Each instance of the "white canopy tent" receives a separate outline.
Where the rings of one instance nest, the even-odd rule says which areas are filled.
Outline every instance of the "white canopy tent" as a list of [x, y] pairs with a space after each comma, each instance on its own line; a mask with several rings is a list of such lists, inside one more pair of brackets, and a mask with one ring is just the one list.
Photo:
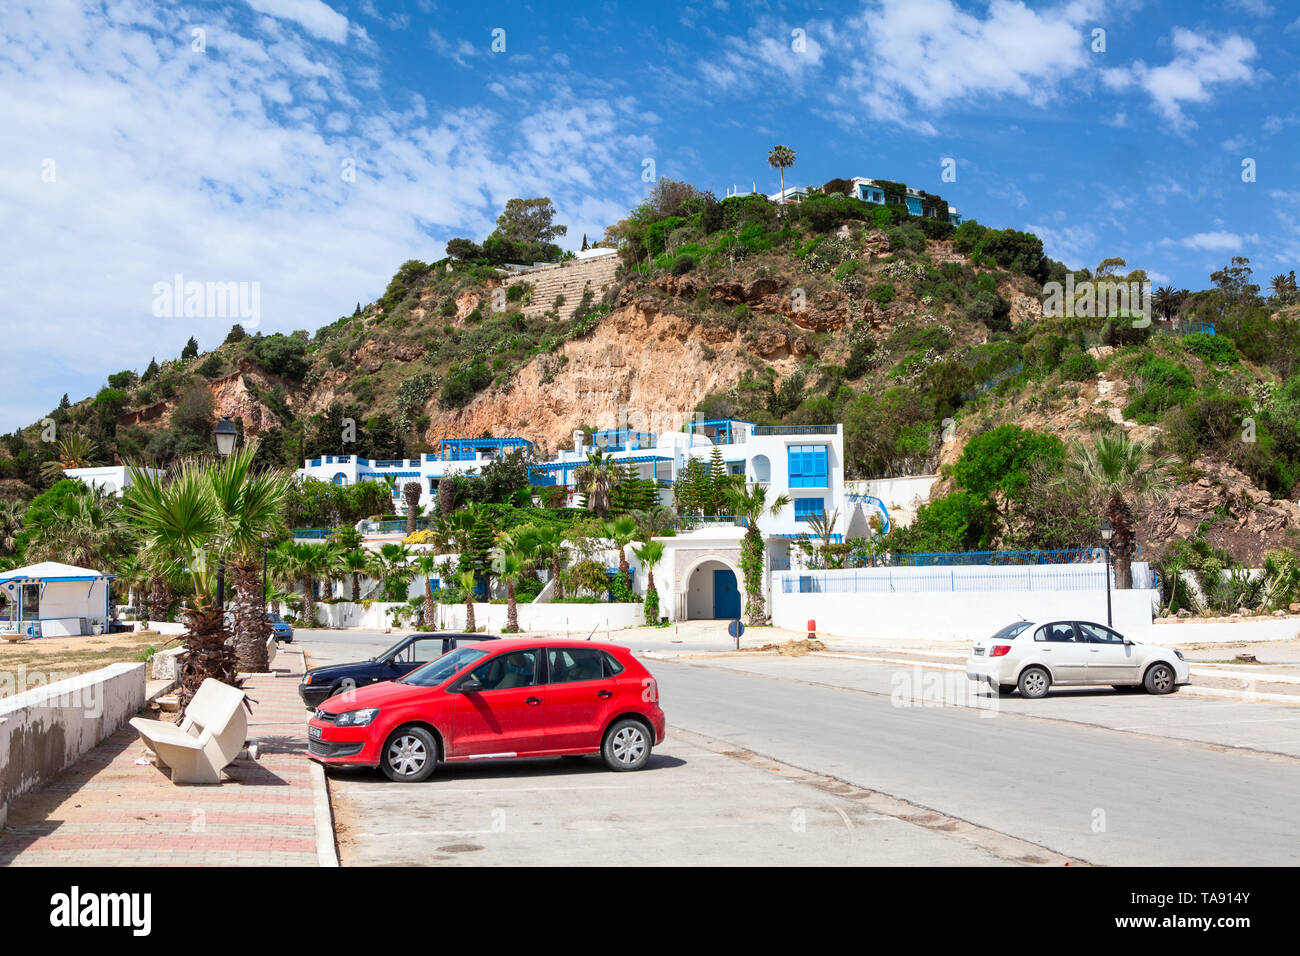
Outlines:
[[0, 633], [19, 634], [27, 638], [91, 634], [96, 626], [105, 627], [110, 617], [110, 583], [114, 576], [90, 569], [54, 562], [41, 563], [0, 573], [0, 595], [5, 599], [0, 611]]

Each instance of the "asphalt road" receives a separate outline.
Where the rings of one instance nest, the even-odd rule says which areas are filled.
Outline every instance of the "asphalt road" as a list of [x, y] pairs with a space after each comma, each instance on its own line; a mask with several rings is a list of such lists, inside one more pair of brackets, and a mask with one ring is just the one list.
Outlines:
[[660, 683], [662, 704], [671, 724], [732, 743], [777, 760], [902, 798], [1083, 860], [1106, 865], [1294, 865], [1300, 862], [1300, 826], [1295, 819], [1295, 795], [1300, 792], [1300, 763], [1293, 759], [1159, 739], [1085, 725], [1004, 714], [990, 720], [969, 707], [895, 707], [888, 696], [687, 664], [654, 661], [649, 663]]
[[[854, 664], [861, 677], [856, 688], [825, 686], [796, 660], [764, 659], [775, 673], [747, 673], [719, 666], [647, 660], [658, 680], [670, 728], [682, 728], [797, 767], [906, 800], [1075, 858], [1105, 865], [1294, 865], [1300, 862], [1300, 826], [1294, 817], [1295, 795], [1300, 793], [1300, 760], [1159, 736], [1163, 727], [1193, 701], [1103, 692], [1062, 703], [1071, 708], [1122, 708], [1126, 730], [1077, 722], [1083, 717], [1044, 720], [1018, 710], [1015, 699], [995, 715], [971, 706], [901, 706], [887, 690], [894, 666]], [[400, 635], [299, 631], [314, 666], [371, 656], [397, 640]], [[1253, 719], [1237, 710], [1253, 706], [1274, 735], [1300, 719], [1267, 704], [1231, 705], [1230, 723]], [[659, 650], [678, 650], [666, 636], [636, 646]], [[831, 661], [804, 661], [820, 669], [833, 666]], [[1224, 708], [1222, 702], [1203, 701], [1198, 706]]]

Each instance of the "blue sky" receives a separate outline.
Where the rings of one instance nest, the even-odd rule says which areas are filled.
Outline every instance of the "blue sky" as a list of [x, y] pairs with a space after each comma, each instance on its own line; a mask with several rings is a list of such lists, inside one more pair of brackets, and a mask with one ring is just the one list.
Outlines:
[[[835, 176], [875, 175], [941, 193], [968, 217], [1041, 234], [1050, 255], [1081, 267], [1118, 254], [1160, 282], [1197, 289], [1234, 254], [1250, 257], [1262, 284], [1300, 259], [1300, 7], [1277, 0], [1165, 3], [870, 0], [826, 6], [793, 3], [457, 4], [418, 0], [226, 0], [216, 3], [9, 1], [0, 24], [0, 216], [0, 274], [6, 306], [0, 432], [33, 422], [68, 392], [74, 400], [96, 391], [109, 373], [175, 355], [192, 334], [206, 350], [222, 341], [232, 318], [155, 316], [156, 285], [174, 280], [258, 284], [262, 332], [314, 329], [378, 295], [402, 260], [438, 258], [453, 235], [482, 239], [509, 197], [551, 195], [573, 246], [598, 235], [644, 195], [646, 169], [723, 193], [734, 184], [777, 190], [765, 153], [778, 142], [797, 150], [788, 182], [817, 185]], [[947, 159], [955, 160], [956, 182], [940, 179]]]

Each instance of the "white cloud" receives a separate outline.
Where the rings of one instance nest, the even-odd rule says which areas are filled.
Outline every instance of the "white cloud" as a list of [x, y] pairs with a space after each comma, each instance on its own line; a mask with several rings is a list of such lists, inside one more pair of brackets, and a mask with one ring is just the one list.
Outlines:
[[1187, 29], [1175, 28], [1172, 34], [1174, 57], [1167, 65], [1151, 67], [1139, 59], [1129, 68], [1113, 68], [1103, 72], [1103, 80], [1112, 90], [1123, 91], [1136, 87], [1150, 95], [1156, 108], [1177, 130], [1193, 129], [1196, 124], [1184, 115], [1183, 105], [1208, 103], [1213, 97], [1212, 87], [1251, 81], [1254, 76], [1250, 63], [1258, 56], [1254, 42], [1235, 34], [1214, 40]]
[[1162, 240], [1162, 245], [1176, 244], [1199, 251], [1237, 252], [1247, 244], [1259, 243], [1259, 236], [1255, 234], [1240, 235], [1235, 233], [1223, 231], [1212, 231], [1189, 235], [1177, 240], [1168, 239]]
[[[50, 410], [65, 391], [76, 397], [94, 392], [108, 373], [176, 354], [191, 334], [207, 349], [219, 343], [235, 318], [159, 319], [151, 315], [152, 285], [180, 273], [188, 280], [259, 282], [262, 332], [313, 329], [379, 294], [399, 262], [437, 258], [450, 235], [483, 236], [510, 195], [551, 195], [567, 224], [594, 234], [643, 194], [639, 161], [656, 150], [646, 126], [636, 115], [553, 87], [517, 115], [483, 107], [455, 110], [410, 97], [405, 108], [390, 107], [373, 87], [373, 70], [363, 60], [338, 61], [336, 48], [260, 19], [252, 39], [214, 13], [207, 22], [207, 53], [191, 53], [187, 19], [174, 9], [119, 5], [103, 10], [33, 5], [7, 16], [5, 54], [0, 57], [0, 122], [10, 146], [0, 153], [0, 201], [8, 227], [0, 233], [0, 287], [7, 289], [6, 363], [23, 371], [23, 386], [0, 394], [0, 431], [29, 423]], [[42, 181], [47, 159], [53, 161], [54, 181]], [[591, 205], [586, 193], [599, 192], [607, 204]], [[344, 181], [345, 162], [355, 168], [355, 182]]]
[[346, 40], [349, 23], [346, 17], [336, 12], [321, 0], [244, 0], [248, 5], [257, 11], [279, 19], [295, 22], [313, 36], [336, 43], [342, 43]]
[[885, 0], [871, 5], [841, 33], [860, 38], [863, 46], [840, 85], [843, 92], [857, 97], [873, 117], [933, 132], [930, 122], [913, 118], [916, 106], [928, 111], [981, 98], [1013, 96], [1041, 106], [1052, 99], [1062, 81], [1083, 71], [1090, 63], [1085, 26], [1095, 16], [1100, 4], [1076, 1], [1036, 13], [1018, 0], [992, 0], [984, 17], [961, 10], [950, 0]]

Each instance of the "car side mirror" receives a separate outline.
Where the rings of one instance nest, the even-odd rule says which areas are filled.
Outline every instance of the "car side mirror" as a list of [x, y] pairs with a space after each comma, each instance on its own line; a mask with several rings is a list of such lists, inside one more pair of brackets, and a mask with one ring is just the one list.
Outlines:
[[459, 684], [458, 689], [459, 693], [476, 693], [482, 691], [482, 684], [478, 679], [472, 678], [468, 678]]

